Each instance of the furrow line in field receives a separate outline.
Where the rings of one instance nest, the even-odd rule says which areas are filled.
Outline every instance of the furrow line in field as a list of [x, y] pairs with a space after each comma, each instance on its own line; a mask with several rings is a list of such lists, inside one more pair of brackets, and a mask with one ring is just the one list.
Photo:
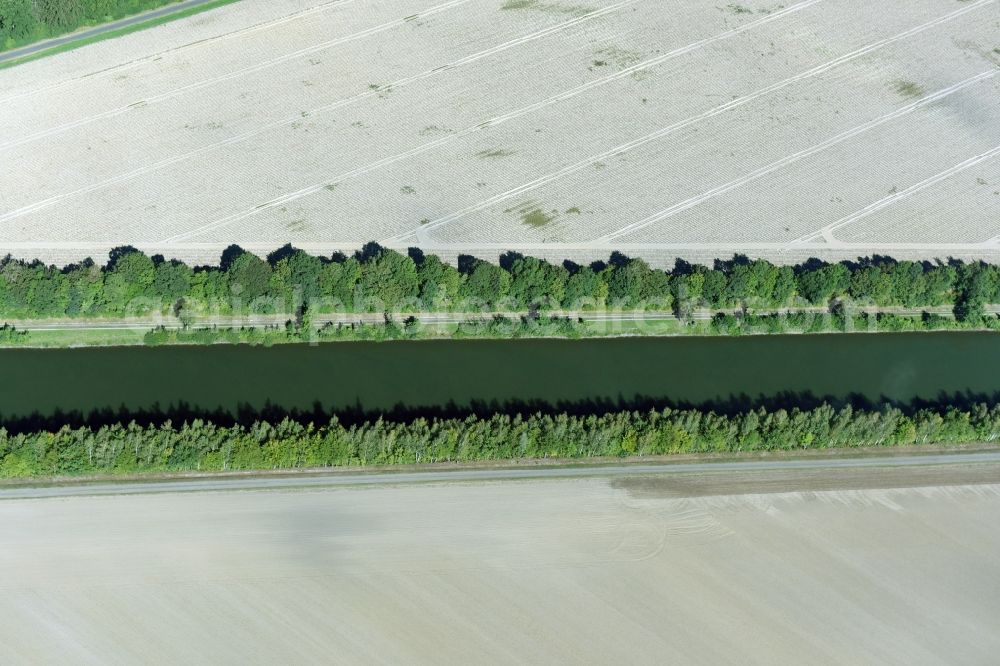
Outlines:
[[138, 108], [146, 108], [153, 104], [177, 97], [183, 94], [208, 87], [253, 73], [264, 70], [300, 57], [382, 33], [407, 24], [415, 18], [436, 14], [470, 2], [472, 0], [450, 0], [416, 15], [399, 18], [367, 29], [314, 45], [228, 73], [193, 83], [116, 108], [18, 138], [0, 145], [0, 150], [9, 149], [58, 134], [79, 127], [127, 113]]
[[600, 237], [592, 241], [598, 244], [610, 242], [699, 205], [715, 197], [725, 194], [808, 157], [812, 156], [852, 138], [899, 118], [979, 82], [992, 78], [998, 74], [1000, 70], [992, 69], [935, 92], [883, 116], [855, 127], [808, 148], [782, 158], [745, 175], [673, 205], [634, 223]]
[[384, 159], [370, 165], [338, 175], [269, 201], [247, 210], [222, 218], [211, 223], [165, 239], [163, 243], [175, 243], [249, 217], [257, 213], [318, 192], [331, 183], [340, 182], [355, 175], [423, 153], [445, 144], [523, 116], [561, 101], [572, 98], [613, 81], [619, 80], [641, 70], [661, 63], [715, 42], [723, 40], [779, 19], [790, 13], [799, 11], [823, 0], [806, 0], [757, 20], [708, 38], [697, 41], [669, 52], [625, 68], [613, 74], [599, 78], [566, 91], [458, 131], [440, 139], [424, 144], [404, 153]]
[[575, 163], [496, 195], [473, 205], [432, 221], [418, 228], [393, 237], [389, 240], [400, 242], [412, 237], [425, 238], [428, 233], [454, 221], [577, 172], [597, 162], [612, 158], [672, 134], [687, 127], [745, 105], [760, 98], [783, 89], [793, 84], [813, 77], [897, 42], [908, 38], [987, 5], [995, 4], [996, 0], [980, 0], [958, 10], [890, 37], [879, 40], [806, 71], [720, 105], [706, 111], [600, 153], [586, 157]]
[[50, 91], [100, 75], [118, 72], [136, 67], [148, 62], [156, 61], [166, 55], [197, 47], [211, 45], [227, 39], [246, 35], [326, 11], [334, 7], [352, 3], [357, 0], [330, 0], [313, 7], [295, 12], [276, 18], [212, 37], [206, 38], [161, 51], [126, 62], [86, 74], [22, 92], [0, 99], [0, 105], [12, 101]]
[[926, 189], [941, 181], [1000, 155], [1000, 145], [985, 152], [972, 157], [941, 172], [872, 203], [858, 211], [824, 227], [817, 231], [789, 242], [789, 246], [793, 247], [799, 244], [817, 240], [821, 237], [829, 243], [839, 243], [831, 233], [835, 230], [856, 222]]
[[[616, 4], [514, 39], [456, 60], [360, 93], [305, 111], [309, 117], [324, 114], [381, 94], [387, 89], [397, 89], [477, 61], [527, 43], [562, 31], [588, 20], [600, 17], [642, 0], [623, 0]], [[192, 151], [161, 160], [99, 182], [66, 192], [0, 215], [0, 222], [7, 221], [51, 206], [70, 198], [100, 190], [159, 170], [208, 153], [223, 147], [240, 143], [270, 131], [302, 120], [302, 114], [298, 113], [217, 142], [200, 147]]]

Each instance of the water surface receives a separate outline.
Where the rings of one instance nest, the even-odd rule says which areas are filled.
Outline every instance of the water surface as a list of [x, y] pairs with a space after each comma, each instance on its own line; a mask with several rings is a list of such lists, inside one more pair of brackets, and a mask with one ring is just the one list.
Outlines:
[[945, 394], [992, 396], [1000, 389], [1000, 335], [985, 333], [935, 333], [679, 338], [633, 338], [597, 340], [437, 341], [377, 343], [333, 343], [316, 346], [285, 345], [269, 348], [241, 346], [75, 349], [71, 350], [5, 350], [0, 353], [0, 413], [4, 421], [57, 412], [88, 412], [92, 410], [165, 411], [183, 404], [191, 410], [247, 415], [263, 409], [374, 412], [393, 410], [489, 409], [514, 405], [610, 405], [669, 404], [724, 405], [738, 401], [771, 404], [803, 397], [904, 402], [938, 400]]

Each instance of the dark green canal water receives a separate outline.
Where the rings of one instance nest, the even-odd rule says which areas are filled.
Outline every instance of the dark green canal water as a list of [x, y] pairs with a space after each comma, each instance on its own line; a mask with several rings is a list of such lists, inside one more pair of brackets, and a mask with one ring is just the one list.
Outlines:
[[9, 423], [35, 415], [46, 418], [57, 412], [89, 413], [96, 410], [162, 413], [186, 404], [188, 412], [220, 412], [245, 418], [269, 407], [281, 411], [359, 412], [488, 409], [524, 404], [579, 407], [661, 404], [724, 406], [734, 404], [794, 404], [804, 398], [879, 402], [886, 399], [903, 403], [940, 400], [945, 393], [993, 397], [1000, 389], [1000, 335], [973, 333], [833, 335], [650, 339], [402, 342], [394, 343], [337, 343], [318, 346], [285, 345], [268, 348], [239, 346], [0, 351], [0, 420]]

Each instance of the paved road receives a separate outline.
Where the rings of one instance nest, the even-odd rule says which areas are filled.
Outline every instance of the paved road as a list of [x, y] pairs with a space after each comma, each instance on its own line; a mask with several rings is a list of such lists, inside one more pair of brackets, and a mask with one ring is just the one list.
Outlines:
[[610, 465], [485, 469], [467, 469], [440, 471], [313, 474], [308, 473], [277, 477], [272, 476], [115, 483], [81, 484], [0, 489], [0, 500], [84, 496], [247, 490], [286, 490], [290, 489], [424, 483], [538, 479], [605, 478], [721, 472], [748, 472], [752, 471], [922, 467], [979, 464], [1000, 464], [1000, 451], [827, 459], [805, 459], [729, 462]]
[[[181, 324], [175, 318], [165, 317], [137, 319], [69, 320], [13, 320], [5, 321], [20, 330], [148, 330], [154, 327], [180, 328]], [[526, 312], [485, 313], [479, 312], [468, 313], [462, 312], [455, 313], [412, 312], [408, 313], [389, 313], [394, 321], [400, 322], [412, 316], [424, 324], [457, 324], [473, 319], [489, 318], [497, 314], [509, 317], [522, 317]], [[290, 314], [243, 317], [217, 317], [194, 320], [193, 327], [244, 327], [283, 326], [290, 318]], [[580, 317], [586, 321], [656, 321], [677, 319], [672, 312], [650, 312], [632, 313], [552, 313], [558, 316]], [[370, 324], [383, 324], [385, 315], [381, 313], [351, 313], [347, 314], [315, 315], [313, 324], [364, 322]], [[694, 317], [700, 319], [710, 319], [715, 313], [699, 313]]]
[[55, 47], [85, 39], [161, 17], [193, 7], [206, 4], [214, 0], [186, 0], [175, 4], [171, 4], [164, 7], [124, 18], [116, 21], [85, 30], [76, 32], [60, 37], [28, 45], [0, 54], [0, 63], [13, 60]]
[[[172, 317], [162, 316], [157, 318], [85, 319], [63, 319], [0, 320], [21, 330], [32, 331], [71, 330], [136, 330], [147, 331], [160, 325], [172, 330], [181, 328], [180, 322]], [[676, 320], [672, 311], [645, 311], [641, 312], [585, 312], [581, 313], [555, 312], [548, 314], [578, 318], [591, 322], [623, 322]], [[522, 312], [486, 313], [445, 313], [420, 312], [416, 313], [389, 313], [397, 323], [412, 315], [423, 324], [457, 324], [473, 319], [487, 318], [499, 314], [510, 317], [519, 317], [527, 313]], [[244, 327], [283, 326], [289, 318], [288, 314], [245, 317], [215, 317], [195, 320], [193, 327]], [[383, 313], [353, 313], [347, 314], [315, 315], [314, 324], [363, 322], [370, 324], [383, 323]], [[952, 314], [951, 305], [921, 308], [887, 307], [883, 308], [858, 308], [857, 312], [863, 311], [917, 316], [925, 312], [947, 316]], [[825, 307], [807, 307], [803, 308], [788, 308], [777, 311], [755, 311], [755, 314], [823, 313], [829, 310]], [[706, 322], [720, 312], [736, 314], [739, 310], [698, 310], [688, 318]], [[1000, 306], [986, 306], [986, 313], [1000, 314]]]

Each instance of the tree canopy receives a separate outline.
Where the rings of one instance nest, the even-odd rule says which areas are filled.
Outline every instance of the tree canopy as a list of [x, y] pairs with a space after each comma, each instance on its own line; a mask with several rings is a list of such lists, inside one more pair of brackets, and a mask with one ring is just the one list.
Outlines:
[[883, 256], [833, 264], [812, 260], [797, 266], [778, 266], [767, 261], [738, 256], [710, 267], [678, 261], [671, 272], [652, 268], [646, 261], [617, 254], [591, 265], [559, 264], [510, 252], [497, 263], [460, 255], [457, 267], [413, 248], [407, 255], [371, 242], [354, 255], [315, 256], [287, 245], [265, 259], [236, 247], [227, 248], [219, 266], [189, 266], [182, 262], [147, 255], [132, 247], [117, 248], [103, 267], [89, 260], [62, 268], [5, 257], [0, 262], [0, 318], [68, 317], [142, 314], [157, 310], [166, 314], [182, 298], [187, 311], [296, 313], [304, 307], [328, 311], [366, 311], [370, 312], [586, 310], [605, 307], [630, 309], [671, 310], [684, 317], [697, 309], [753, 311], [852, 302], [860, 306], [920, 308], [951, 305], [959, 320], [977, 322], [989, 304], [1000, 303], [1000, 269], [987, 263], [897, 261]]

